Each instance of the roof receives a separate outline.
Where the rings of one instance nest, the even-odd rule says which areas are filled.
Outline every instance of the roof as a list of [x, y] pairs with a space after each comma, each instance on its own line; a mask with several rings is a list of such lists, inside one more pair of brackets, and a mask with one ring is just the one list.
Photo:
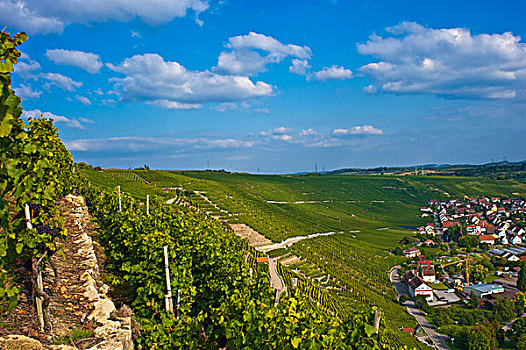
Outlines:
[[257, 263], [266, 263], [268, 262], [268, 258], [266, 257], [257, 257], [256, 259]]
[[504, 288], [500, 285], [496, 284], [482, 283], [484, 284], [480, 284], [468, 286], [463, 289], [465, 289], [467, 288], [478, 291], [482, 293], [487, 293], [497, 289], [502, 289]]
[[424, 284], [425, 286], [425, 283], [420, 277], [416, 276], [416, 277], [410, 280], [409, 283], [409, 284], [413, 290], [415, 290], [420, 286]]
[[427, 270], [423, 270], [422, 272], [423, 276], [433, 276], [435, 275], [435, 271], [434, 269], [431, 269]]
[[493, 235], [481, 235], [480, 237], [479, 235], [479, 240], [482, 241], [494, 241], [494, 239]]

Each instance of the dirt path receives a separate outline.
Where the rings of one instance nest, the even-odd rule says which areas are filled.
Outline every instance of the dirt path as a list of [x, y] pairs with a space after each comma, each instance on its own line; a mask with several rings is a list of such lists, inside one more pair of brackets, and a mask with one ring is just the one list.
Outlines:
[[[26, 335], [41, 342], [44, 349], [48, 349], [52, 342], [62, 339], [69, 345], [73, 345], [69, 338], [74, 331], [92, 331], [90, 336], [75, 341], [75, 349], [87, 349], [102, 341], [110, 339], [112, 332], [120, 330], [120, 323], [109, 320], [111, 312], [116, 311], [113, 303], [106, 295], [110, 287], [101, 282], [99, 268], [99, 259], [95, 253], [96, 249], [91, 238], [95, 232], [96, 226], [92, 221], [82, 197], [67, 196], [60, 204], [65, 228], [68, 234], [67, 239], [58, 242], [62, 252], [55, 253], [50, 259], [57, 268], [58, 284], [56, 290], [51, 289], [56, 276], [50, 266], [46, 266], [43, 272], [44, 289], [51, 297], [49, 312], [52, 329], [41, 333], [34, 309], [31, 294], [31, 283], [29, 279], [29, 270], [24, 266], [17, 266], [15, 270], [22, 293], [19, 304], [8, 318], [0, 320], [12, 327], [0, 328], [0, 336], [6, 336], [12, 334]], [[101, 329], [100, 325], [108, 323], [112, 322], [113, 330]], [[131, 330], [128, 336], [131, 342]]]
[[276, 294], [274, 306], [277, 306], [279, 303], [280, 297], [283, 292], [285, 292], [286, 288], [285, 284], [282, 277], [279, 273], [277, 267], [278, 262], [275, 259], [269, 258], [268, 262], [271, 285], [276, 291]]
[[242, 223], [240, 224], [229, 224], [230, 228], [234, 231], [235, 234], [247, 240], [250, 246], [255, 247], [258, 251], [260, 246], [268, 246], [273, 244], [273, 242], [264, 236], [247, 225]]
[[[339, 233], [344, 233], [344, 231], [334, 232], [336, 231], [330, 231], [332, 232], [316, 233], [305, 236], [298, 236], [289, 238], [279, 243], [273, 243], [268, 245], [260, 246], [255, 247], [257, 250], [263, 252], [267, 252], [271, 250], [288, 247], [293, 244], [306, 239], [310, 239], [321, 236], [328, 236], [333, 235]], [[354, 232], [360, 232], [358, 231], [351, 231]]]

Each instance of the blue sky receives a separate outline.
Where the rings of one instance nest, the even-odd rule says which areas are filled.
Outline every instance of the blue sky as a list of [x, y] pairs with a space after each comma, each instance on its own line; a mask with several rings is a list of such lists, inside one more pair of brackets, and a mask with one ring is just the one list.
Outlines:
[[483, 163], [504, 158], [515, 161], [526, 159], [526, 41], [526, 1], [277, 1], [127, 0], [82, 1], [64, 0], [0, 0], [0, 24], [12, 33], [23, 30], [30, 34], [13, 79], [13, 86], [21, 98], [26, 117], [41, 114], [54, 117], [64, 142], [77, 160], [107, 167], [136, 167], [146, 163], [158, 169], [225, 169], [237, 171], [281, 173], [318, 169], [448, 163]]

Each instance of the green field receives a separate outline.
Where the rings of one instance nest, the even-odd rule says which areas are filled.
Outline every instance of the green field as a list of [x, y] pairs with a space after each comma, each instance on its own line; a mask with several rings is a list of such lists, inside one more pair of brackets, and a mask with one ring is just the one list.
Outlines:
[[[485, 178], [392, 176], [306, 175], [265, 175], [233, 174], [221, 172], [169, 172], [145, 170], [106, 170], [101, 172], [91, 171], [86, 173], [91, 181], [103, 187], [114, 187], [118, 185], [137, 198], [145, 198], [146, 194], [158, 194], [173, 197], [173, 193], [166, 195], [161, 188], [178, 188], [177, 193], [184, 193], [185, 200], [200, 210], [234, 223], [245, 223], [276, 243], [290, 237], [323, 232], [338, 232], [334, 234], [301, 241], [284, 250], [273, 252], [270, 256], [295, 255], [303, 259], [290, 267], [304, 275], [321, 288], [307, 287], [309, 295], [313, 292], [319, 300], [323, 300], [332, 309], [342, 314], [342, 309], [367, 307], [377, 304], [385, 313], [386, 324], [395, 330], [399, 327], [414, 327], [417, 323], [395, 302], [396, 296], [387, 275], [391, 267], [403, 261], [402, 257], [390, 254], [402, 238], [412, 236], [412, 230], [401, 226], [418, 226], [430, 220], [421, 217], [419, 208], [426, 205], [432, 199], [461, 198], [465, 196], [475, 196], [526, 197], [526, 185], [512, 180], [493, 180]], [[399, 338], [413, 346], [420, 346], [407, 335], [397, 331]], [[329, 290], [330, 296], [314, 291], [319, 290]], [[294, 274], [289, 269], [285, 269], [284, 275]]]

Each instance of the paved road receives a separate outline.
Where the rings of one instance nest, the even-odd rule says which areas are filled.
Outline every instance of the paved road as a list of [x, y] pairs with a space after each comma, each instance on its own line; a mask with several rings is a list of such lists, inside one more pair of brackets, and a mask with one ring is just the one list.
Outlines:
[[[451, 350], [448, 346], [445, 341], [446, 337], [437, 333], [418, 308], [416, 304], [413, 300], [408, 300], [405, 305], [406, 305], [408, 313], [412, 315], [430, 338], [433, 341], [435, 349], [446, 350]], [[390, 279], [393, 284], [398, 295], [405, 294], [409, 296], [409, 294], [406, 286], [402, 283], [402, 279], [399, 275], [400, 266], [395, 266], [391, 271], [390, 275]]]
[[278, 272], [277, 267], [278, 262], [275, 259], [269, 258], [268, 262], [271, 285], [276, 291], [275, 307], [279, 302], [280, 296], [286, 289], [286, 287], [283, 280], [281, 276]]

